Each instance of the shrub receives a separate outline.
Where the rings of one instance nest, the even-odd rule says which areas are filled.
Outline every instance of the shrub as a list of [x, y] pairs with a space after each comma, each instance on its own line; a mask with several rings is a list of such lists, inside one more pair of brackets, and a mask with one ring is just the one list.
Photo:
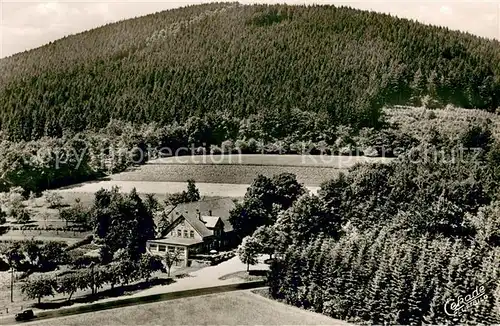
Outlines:
[[222, 153], [229, 154], [227, 153], [232, 153], [234, 146], [233, 141], [229, 140], [225, 140], [221, 145], [221, 149]]
[[257, 153], [262, 154], [266, 153], [265, 152], [265, 148], [266, 146], [264, 142], [263, 141], [259, 141], [257, 144]]
[[0, 226], [0, 235], [2, 235], [8, 232], [11, 228], [8, 226]]
[[427, 108], [428, 109], [438, 109], [442, 107], [442, 104], [436, 99], [428, 95], [427, 95], [423, 97], [421, 101], [423, 107]]
[[426, 119], [433, 120], [431, 119], [435, 119], [437, 118], [436, 114], [433, 110], [429, 110], [427, 111], [426, 112]]
[[283, 154], [285, 153], [285, 149], [282, 145], [282, 143], [278, 141], [279, 142], [269, 143], [265, 146], [265, 154]]
[[57, 208], [61, 206], [62, 204], [63, 197], [58, 193], [54, 191], [44, 191], [43, 194], [43, 196], [46, 202], [48, 203], [50, 209], [51, 208]]
[[194, 153], [196, 154], [194, 155], [202, 155], [206, 154], [206, 148], [199, 146], [201, 147], [198, 147], [196, 148]]
[[213, 154], [217, 155], [218, 154], [222, 154], [222, 152], [221, 148], [216, 145], [212, 144], [210, 148], [210, 153]]
[[239, 152], [244, 154], [249, 152], [249, 147], [247, 143], [243, 140], [237, 140], [234, 145], [235, 150], [236, 150]]
[[258, 152], [258, 142], [254, 138], [250, 138], [247, 143], [247, 147], [248, 153], [254, 154]]
[[6, 223], [6, 218], [7, 214], [0, 208], [0, 225]]
[[80, 247], [91, 243], [93, 239], [93, 234], [89, 235], [83, 239], [71, 245], [66, 248], [66, 251], [69, 251]]
[[8, 263], [1, 258], [0, 259], [0, 272], [6, 271], [10, 269], [10, 267]]
[[74, 257], [71, 263], [73, 267], [79, 269], [84, 268], [89, 266], [93, 263], [95, 264], [99, 264], [100, 262], [100, 257], [94, 256], [88, 256], [84, 255], [82, 256]]
[[352, 127], [348, 126], [342, 126], [342, 125], [337, 127], [335, 132], [336, 136], [335, 145], [340, 148], [347, 147], [348, 145], [352, 145], [354, 143], [353, 138], [353, 132], [354, 134]]
[[30, 220], [30, 216], [26, 208], [22, 207], [18, 207], [16, 208], [11, 210], [11, 216], [15, 219], [17, 223], [22, 224], [28, 223]]
[[352, 155], [353, 153], [354, 152], [352, 147], [350, 146], [346, 146], [339, 149], [339, 154], [342, 155]]
[[303, 142], [303, 150], [302, 154], [306, 154], [315, 155], [320, 154], [320, 152], [318, 149], [317, 144], [311, 141], [306, 141], [308, 142]]
[[297, 141], [299, 142], [295, 142], [291, 144], [290, 145], [290, 152], [294, 154], [303, 154], [304, 152], [305, 145], [303, 142]]
[[371, 157], [378, 157], [379, 155], [379, 153], [377, 149], [373, 147], [368, 147], [363, 150], [363, 152], [364, 156]]
[[362, 128], [354, 139], [354, 141], [356, 145], [362, 148], [364, 148], [373, 145], [376, 132], [373, 128]]
[[479, 148], [488, 149], [493, 140], [492, 134], [488, 126], [470, 125], [468, 129], [461, 135], [461, 141], [462, 145], [466, 148]]
[[317, 143], [317, 148], [320, 154], [323, 155], [327, 155], [331, 154], [331, 152], [330, 147], [326, 141], [322, 140]]

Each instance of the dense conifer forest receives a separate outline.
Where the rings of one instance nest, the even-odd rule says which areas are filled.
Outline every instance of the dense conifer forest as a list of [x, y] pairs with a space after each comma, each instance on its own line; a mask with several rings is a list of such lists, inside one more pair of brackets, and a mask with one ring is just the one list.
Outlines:
[[[408, 159], [389, 165], [356, 167], [347, 175], [325, 183], [317, 196], [308, 195], [300, 198], [288, 209], [272, 221], [267, 222], [274, 252], [284, 253], [273, 265], [269, 280], [271, 296], [289, 303], [334, 317], [359, 323], [408, 325], [435, 324], [496, 324], [500, 321], [499, 228], [500, 215], [498, 197], [498, 145], [478, 160], [470, 157], [458, 164], [428, 161], [419, 165]], [[454, 312], [449, 304], [465, 297], [482, 285], [485, 293], [476, 303], [452, 305]], [[259, 242], [260, 235], [256, 232], [253, 236]], [[421, 152], [414, 157], [423, 158]]]
[[[500, 320], [500, 196], [500, 146], [495, 115], [479, 111], [450, 109], [438, 110], [404, 108], [388, 111], [388, 120], [397, 125], [400, 132], [407, 131], [416, 141], [407, 152], [389, 164], [356, 165], [346, 174], [324, 183], [317, 195], [307, 194], [292, 176], [269, 179], [263, 176], [256, 179], [247, 192], [244, 201], [230, 214], [233, 226], [243, 239], [239, 252], [241, 260], [253, 263], [247, 258], [256, 253], [275, 254], [268, 281], [271, 297], [290, 304], [340, 319], [362, 324], [430, 325], [453, 324], [498, 324]], [[481, 287], [483, 291], [478, 300], [471, 300]], [[464, 146], [475, 150], [456, 151]], [[356, 138], [361, 143], [371, 137]], [[285, 187], [276, 181], [287, 180]], [[362, 134], [370, 135], [366, 129]]]
[[438, 27], [432, 27], [382, 14], [332, 6], [246, 6], [226, 3], [187, 7], [120, 22], [68, 37], [31, 51], [0, 60], [0, 122], [3, 133], [11, 140], [31, 140], [46, 136], [60, 137], [64, 133], [105, 127], [112, 118], [136, 123], [155, 122], [165, 125], [175, 121], [183, 123], [191, 116], [206, 118], [218, 116], [220, 112], [241, 119], [258, 113], [277, 116], [286, 124], [295, 109], [318, 114], [334, 126], [378, 127], [382, 106], [389, 104], [419, 104], [423, 101], [434, 106], [452, 104], [462, 107], [495, 111], [500, 101], [500, 54], [498, 42]]

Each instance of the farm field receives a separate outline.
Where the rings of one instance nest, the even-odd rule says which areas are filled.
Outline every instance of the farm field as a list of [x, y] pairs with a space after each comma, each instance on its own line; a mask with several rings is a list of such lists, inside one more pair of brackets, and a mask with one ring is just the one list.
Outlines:
[[114, 186], [118, 186], [122, 192], [128, 192], [135, 187], [139, 194], [151, 193], [156, 194], [159, 200], [163, 200], [166, 194], [181, 192], [186, 189], [186, 183], [189, 178], [195, 180], [202, 196], [207, 197], [221, 197], [242, 198], [250, 184], [260, 174], [270, 177], [280, 173], [286, 172], [295, 174], [299, 182], [304, 184], [312, 193], [316, 193], [319, 188], [320, 184], [337, 176], [340, 172], [344, 172], [357, 163], [391, 162], [389, 158], [371, 158], [359, 156], [279, 155], [216, 155], [173, 157], [153, 160], [144, 165], [133, 168], [126, 172], [112, 175], [104, 179], [71, 186], [56, 190], [64, 197], [64, 202], [71, 205], [77, 197], [81, 199], [82, 203], [90, 203], [93, 198], [93, 194], [101, 188], [110, 189]]
[[150, 164], [139, 167], [135, 170], [114, 175], [111, 176], [111, 180], [116, 181], [185, 182], [189, 179], [193, 179], [197, 182], [204, 183], [248, 184], [251, 184], [256, 177], [260, 174], [270, 177], [285, 172], [291, 173], [296, 175], [299, 182], [309, 186], [318, 186], [323, 182], [333, 178], [343, 171], [348, 170], [328, 167], [309, 167], [262, 165], [241, 165], [237, 164], [233, 165], [225, 164], [216, 165], [196, 164], [168, 164], [154, 165]]
[[254, 165], [263, 166], [286, 166], [309, 167], [329, 167], [333, 168], [346, 169], [351, 167], [357, 163], [366, 163], [389, 162], [392, 158], [373, 158], [362, 156], [315, 155], [289, 155], [267, 154], [229, 154], [219, 155], [205, 154], [207, 155], [183, 156], [176, 156], [148, 161], [147, 164], [153, 165], [160, 164], [216, 164]]
[[321, 315], [273, 301], [248, 291], [237, 291], [233, 292], [180, 299], [175, 300], [96, 312], [29, 323], [31, 325], [49, 325], [53, 326], [64, 325], [191, 325], [348, 325], [347, 323]]
[[269, 177], [283, 172], [294, 173], [297, 177], [298, 181], [308, 186], [318, 186], [323, 182], [337, 176], [339, 172], [344, 172], [358, 163], [386, 163], [392, 160], [388, 158], [370, 158], [361, 156], [279, 155], [208, 155], [204, 156], [195, 156], [173, 157], [154, 160], [145, 165], [123, 173], [113, 175], [109, 178], [114, 181], [140, 181], [163, 182], [184, 182], [190, 179], [203, 183], [250, 184], [259, 173]]

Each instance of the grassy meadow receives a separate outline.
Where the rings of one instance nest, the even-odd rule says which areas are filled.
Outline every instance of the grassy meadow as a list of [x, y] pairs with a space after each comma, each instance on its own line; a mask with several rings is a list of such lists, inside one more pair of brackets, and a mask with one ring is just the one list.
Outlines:
[[180, 299], [175, 300], [96, 312], [29, 323], [33, 325], [47, 325], [56, 326], [63, 325], [67, 326], [76, 325], [175, 325], [348, 325], [347, 323], [293, 307], [264, 298], [248, 291], [233, 292]]

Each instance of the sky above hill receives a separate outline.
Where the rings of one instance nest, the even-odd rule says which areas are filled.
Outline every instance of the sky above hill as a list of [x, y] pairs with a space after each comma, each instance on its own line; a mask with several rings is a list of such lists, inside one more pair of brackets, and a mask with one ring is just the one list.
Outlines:
[[[131, 0], [62, 0], [58, 1], [28, 0], [0, 0], [0, 58], [37, 47], [70, 34], [77, 33], [112, 22], [187, 5], [214, 2], [206, 0], [151, 0], [147, 1]], [[448, 1], [432, 0], [366, 0], [362, 1], [316, 0], [312, 1], [302, 0], [282, 0], [278, 1], [240, 0], [241, 4], [258, 3], [323, 4], [345, 5], [356, 8], [387, 13], [406, 18], [414, 19], [427, 24], [439, 25], [472, 33], [484, 37], [500, 39], [500, 0], [471, 0], [467, 1], [455, 0]]]

